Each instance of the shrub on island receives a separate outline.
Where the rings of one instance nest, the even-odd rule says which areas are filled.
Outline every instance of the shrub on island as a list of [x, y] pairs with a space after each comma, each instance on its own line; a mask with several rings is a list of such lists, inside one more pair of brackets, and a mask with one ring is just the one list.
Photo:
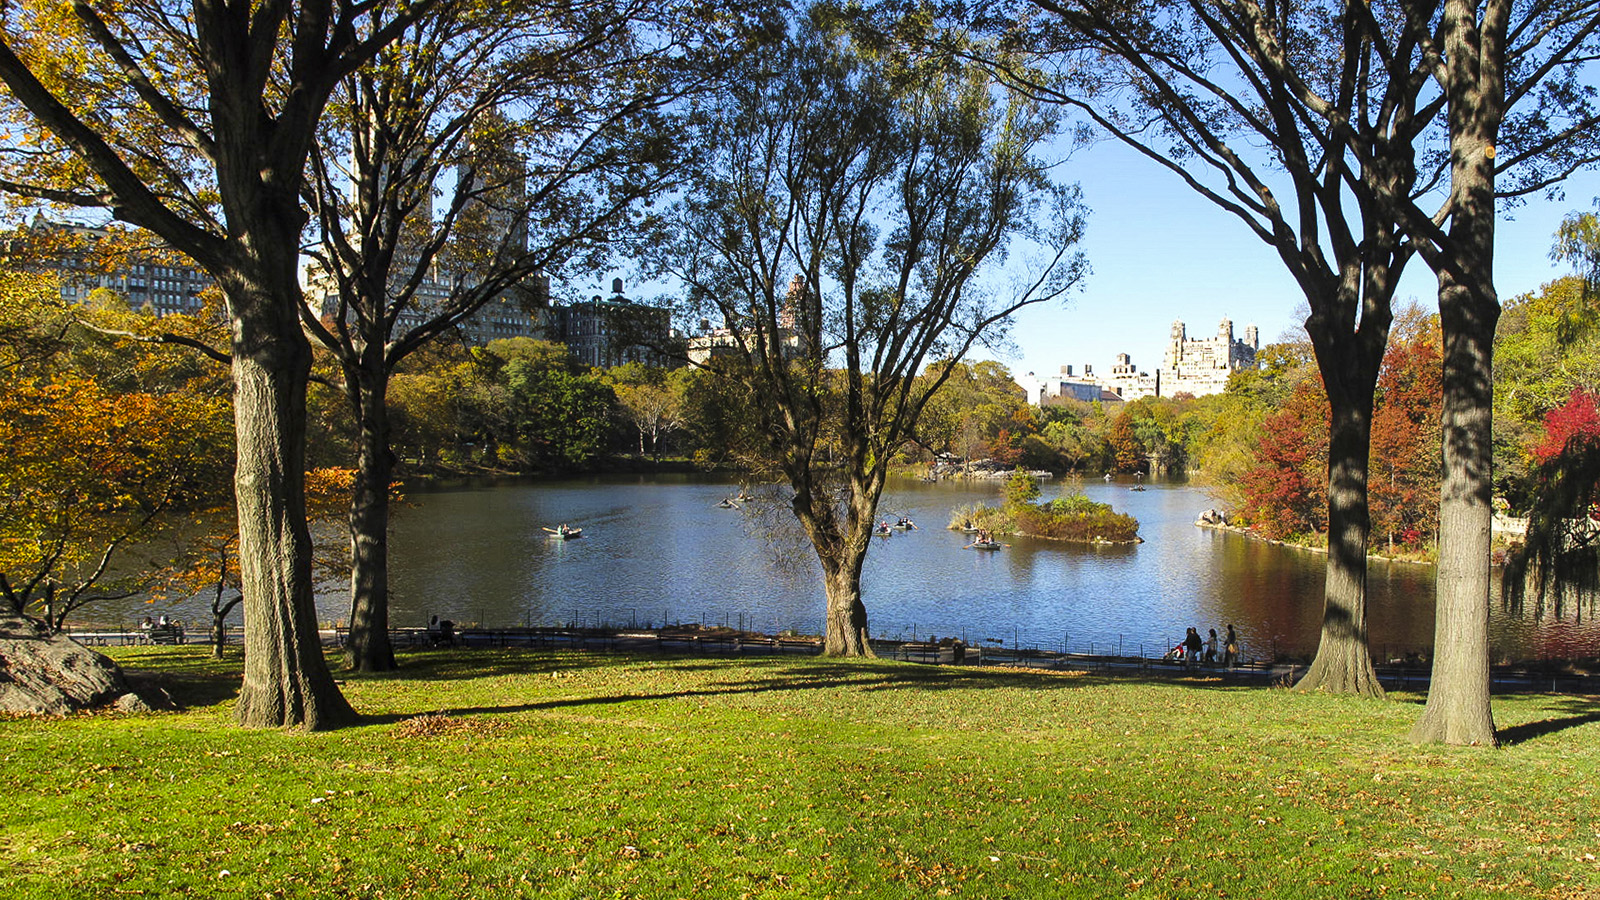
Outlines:
[[981, 504], [964, 505], [953, 511], [949, 527], [954, 530], [984, 529], [999, 534], [1010, 534], [1081, 543], [1138, 543], [1138, 522], [1134, 517], [1114, 511], [1109, 504], [1095, 502], [1079, 492], [1066, 493], [1049, 501], [1036, 502], [1039, 492], [1037, 480], [1019, 470], [1007, 483], [1005, 504], [997, 508]]

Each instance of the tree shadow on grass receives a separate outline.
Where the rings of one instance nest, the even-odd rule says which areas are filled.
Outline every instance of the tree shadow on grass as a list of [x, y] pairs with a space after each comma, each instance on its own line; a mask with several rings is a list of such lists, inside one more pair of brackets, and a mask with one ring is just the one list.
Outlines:
[[1588, 697], [1542, 697], [1546, 702], [1546, 709], [1557, 714], [1547, 718], [1498, 729], [1497, 736], [1503, 745], [1516, 745], [1569, 729], [1600, 722], [1600, 702]]
[[580, 671], [613, 665], [616, 661], [598, 654], [536, 650], [498, 649], [494, 650], [473, 649], [463, 650], [429, 651], [397, 655], [398, 668], [390, 672], [372, 673], [342, 672], [338, 677], [361, 681], [402, 680], [418, 681], [470, 679], [525, 674], [540, 674], [556, 671]]
[[189, 674], [143, 670], [125, 670], [124, 674], [131, 688], [142, 696], [149, 697], [149, 688], [157, 688], [164, 691], [178, 709], [209, 707], [235, 699], [239, 693], [242, 677], [237, 675], [201, 674]]
[[208, 647], [201, 645], [186, 645], [178, 647], [142, 647], [125, 649], [112, 655], [132, 688], [143, 695], [151, 688], [163, 690], [179, 709], [212, 706], [234, 699], [237, 695], [242, 681], [242, 654], [233, 649], [222, 659], [213, 658]]
[[[427, 712], [453, 716], [489, 715], [606, 706], [628, 703], [779, 693], [842, 690], [869, 692], [892, 691], [993, 690], [1023, 688], [1031, 690], [1064, 690], [1104, 683], [1105, 679], [1073, 673], [1021, 669], [1008, 670], [938, 667], [886, 661], [795, 659], [777, 657], [724, 660], [663, 661], [658, 664], [664, 672], [711, 674], [725, 670], [756, 676], [720, 681], [710, 680], [699, 686], [654, 692], [615, 692], [520, 703], [467, 706], [441, 706]], [[530, 657], [525, 665], [512, 668], [518, 673], [537, 674], [547, 667], [538, 663], [573, 663], [574, 656]], [[410, 715], [368, 716], [363, 721], [370, 724], [402, 720]], [[595, 666], [615, 663], [601, 660]]]
[[[400, 652], [396, 671], [363, 674], [342, 669], [339, 651], [330, 647], [327, 660], [340, 684], [396, 682], [442, 683], [532, 675], [571, 676], [623, 666], [648, 678], [652, 674], [705, 678], [701, 684], [680, 690], [605, 693], [535, 702], [453, 707], [442, 704], [412, 711], [362, 714], [362, 725], [392, 723], [427, 714], [469, 715], [496, 714], [690, 698], [845, 689], [864, 692], [1025, 689], [1032, 690], [1066, 690], [1098, 684], [1160, 684], [1206, 691], [1257, 691], [1272, 683], [1260, 673], [1224, 673], [1216, 670], [1120, 669], [1110, 672], [1018, 667], [932, 665], [886, 659], [834, 659], [812, 656], [745, 654], [719, 656], [509, 648], [462, 648]], [[237, 652], [217, 661], [198, 648], [185, 648], [180, 652], [132, 653], [122, 661], [130, 677], [165, 689], [180, 708], [211, 706], [237, 697], [243, 669]], [[738, 678], [717, 681], [718, 672], [738, 673]]]
[[1226, 671], [1216, 668], [1188, 670], [1177, 667], [1116, 668], [1108, 672], [1082, 667], [1068, 668], [936, 665], [883, 658], [829, 658], [816, 656], [756, 653], [717, 655], [642, 652], [505, 648], [423, 652], [403, 658], [402, 668], [392, 673], [350, 677], [372, 679], [452, 680], [527, 674], [576, 674], [586, 670], [625, 666], [636, 672], [702, 676], [728, 670], [761, 676], [674, 692], [620, 694], [535, 704], [461, 708], [454, 713], [499, 712], [683, 697], [837, 688], [867, 691], [1028, 688], [1033, 689], [1070, 688], [1108, 683], [1169, 685], [1183, 688], [1230, 692], [1257, 691], [1275, 686], [1271, 671], [1248, 669]]

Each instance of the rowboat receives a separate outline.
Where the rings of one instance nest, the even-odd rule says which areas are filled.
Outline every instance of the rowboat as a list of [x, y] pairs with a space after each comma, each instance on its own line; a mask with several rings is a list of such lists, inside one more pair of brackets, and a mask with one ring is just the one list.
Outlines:
[[999, 542], [990, 541], [988, 542], [975, 542], [965, 547], [965, 549], [970, 549], [986, 551], [999, 551], [1004, 546]]
[[571, 528], [566, 526], [562, 526], [554, 529], [546, 527], [545, 530], [550, 533], [550, 537], [563, 540], [577, 539], [582, 537], [582, 528]]

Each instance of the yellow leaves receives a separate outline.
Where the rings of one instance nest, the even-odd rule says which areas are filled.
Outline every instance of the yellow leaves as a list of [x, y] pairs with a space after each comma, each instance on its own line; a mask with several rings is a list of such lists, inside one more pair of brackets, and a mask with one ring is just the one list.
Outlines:
[[69, 581], [76, 566], [93, 564], [108, 542], [151, 525], [149, 517], [182, 504], [204, 503], [217, 494], [226, 495], [229, 434], [225, 403], [214, 398], [113, 393], [90, 379], [70, 373], [30, 377], [12, 373], [0, 380], [0, 445], [8, 449], [0, 458], [0, 571], [35, 571], [44, 565], [58, 578]]
[[309, 469], [306, 474], [306, 490], [308, 495], [340, 494], [348, 491], [352, 485], [356, 470], [345, 467], [325, 467]]

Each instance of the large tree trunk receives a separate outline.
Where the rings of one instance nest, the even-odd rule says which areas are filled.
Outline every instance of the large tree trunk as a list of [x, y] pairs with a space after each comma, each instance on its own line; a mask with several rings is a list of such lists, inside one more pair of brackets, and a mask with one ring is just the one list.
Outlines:
[[1299, 691], [1322, 691], [1379, 698], [1384, 694], [1371, 659], [1367, 629], [1366, 600], [1367, 551], [1370, 528], [1368, 501], [1368, 477], [1374, 380], [1367, 383], [1365, 391], [1339, 389], [1336, 379], [1326, 378], [1331, 413], [1328, 470], [1328, 550], [1325, 580], [1325, 609], [1318, 652], [1308, 672], [1295, 686]]
[[1375, 697], [1384, 696], [1371, 659], [1367, 630], [1366, 585], [1370, 523], [1368, 486], [1371, 430], [1376, 386], [1387, 344], [1391, 319], [1390, 300], [1397, 272], [1387, 261], [1395, 258], [1392, 230], [1368, 222], [1368, 255], [1347, 254], [1341, 261], [1338, 281], [1306, 285], [1306, 295], [1313, 312], [1306, 322], [1329, 402], [1328, 497], [1328, 554], [1326, 560], [1324, 614], [1317, 656], [1295, 689]]
[[871, 657], [875, 655], [869, 643], [868, 616], [860, 593], [860, 575], [863, 555], [855, 560], [853, 565], [845, 560], [838, 569], [827, 571], [825, 578], [827, 602], [824, 654], [828, 656], [848, 656]]
[[358, 420], [357, 466], [349, 515], [351, 558], [351, 616], [345, 659], [351, 669], [368, 672], [390, 671], [397, 668], [389, 635], [388, 562], [389, 490], [395, 462], [390, 444], [386, 394], [387, 378], [381, 358], [371, 370], [361, 373], [347, 368], [345, 378], [355, 380], [354, 398]]
[[854, 485], [842, 520], [829, 489], [814, 482], [806, 465], [792, 467], [789, 475], [797, 494], [790, 504], [811, 542], [822, 568], [826, 598], [824, 655], [874, 657], [869, 641], [868, 616], [861, 594], [861, 574], [866, 554], [871, 543], [878, 488], [858, 483]]
[[1504, 107], [1504, 46], [1509, 0], [1487, 0], [1480, 29], [1477, 0], [1447, 0], [1442, 26], [1447, 72], [1451, 166], [1450, 233], [1438, 264], [1439, 304], [1444, 343], [1442, 390], [1443, 469], [1435, 640], [1431, 682], [1424, 714], [1410, 733], [1413, 740], [1491, 745], [1497, 741], [1490, 702], [1488, 630], [1492, 505], [1492, 379], [1493, 339], [1500, 311], [1493, 278], [1495, 196], [1494, 171], [1495, 142]]
[[317, 626], [311, 579], [311, 543], [305, 508], [305, 401], [312, 354], [297, 315], [298, 294], [280, 297], [279, 292], [298, 292], [294, 271], [294, 243], [288, 243], [275, 270], [280, 277], [271, 283], [236, 281], [227, 288], [234, 315], [233, 370], [237, 451], [236, 486], [242, 590], [245, 598], [245, 666], [236, 712], [238, 723], [253, 727], [299, 726], [313, 731], [354, 722], [355, 713], [339, 692], [325, 660]]
[[1485, 249], [1481, 261], [1470, 264], [1484, 279], [1473, 289], [1457, 283], [1447, 270], [1440, 275], [1440, 305], [1445, 344], [1442, 411], [1444, 477], [1441, 486], [1439, 559], [1436, 591], [1437, 605], [1431, 683], [1423, 715], [1410, 733], [1413, 740], [1490, 745], [1497, 742], [1490, 701], [1488, 625], [1491, 582], [1492, 458], [1492, 342], [1499, 311], [1486, 275], [1492, 249]]

